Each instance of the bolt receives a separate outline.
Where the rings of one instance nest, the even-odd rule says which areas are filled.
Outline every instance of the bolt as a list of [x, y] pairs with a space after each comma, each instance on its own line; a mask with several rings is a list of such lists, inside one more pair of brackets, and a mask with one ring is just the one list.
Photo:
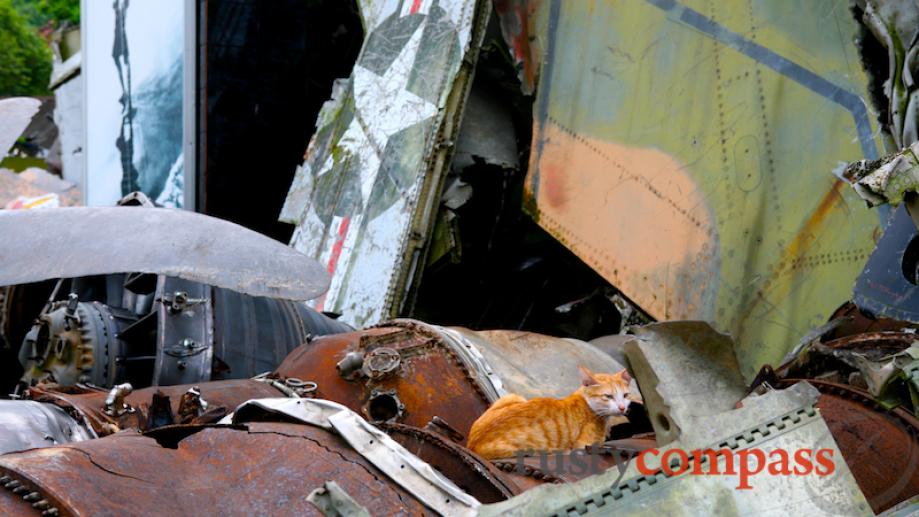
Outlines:
[[38, 501], [41, 499], [41, 495], [37, 492], [31, 492], [23, 497], [24, 500], [29, 502]]
[[32, 507], [37, 509], [40, 510], [45, 510], [49, 508], [50, 507], [50, 503], [46, 500], [42, 499], [32, 504]]
[[177, 362], [177, 366], [179, 370], [183, 370], [185, 369], [187, 365], [186, 361], [182, 360], [181, 360]]
[[184, 305], [187, 301], [188, 297], [187, 292], [181, 291], [175, 291], [173, 299], [175, 304]]
[[195, 348], [197, 344], [196, 343], [193, 339], [189, 338], [185, 338], [181, 340], [180, 345], [181, 346], [187, 349], [191, 349]]

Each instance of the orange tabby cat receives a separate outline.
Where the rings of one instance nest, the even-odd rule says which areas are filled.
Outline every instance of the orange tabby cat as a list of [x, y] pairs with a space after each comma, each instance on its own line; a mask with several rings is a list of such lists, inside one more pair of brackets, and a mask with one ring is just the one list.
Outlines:
[[630, 402], [627, 398], [631, 377], [625, 369], [615, 374], [596, 374], [581, 366], [582, 387], [564, 399], [538, 398], [529, 401], [518, 395], [510, 394], [500, 398], [481, 416], [472, 425], [467, 447], [487, 459], [513, 457], [517, 451], [531, 450], [536, 451], [569, 450], [583, 447], [605, 440], [608, 429], [608, 418], [625, 414]]

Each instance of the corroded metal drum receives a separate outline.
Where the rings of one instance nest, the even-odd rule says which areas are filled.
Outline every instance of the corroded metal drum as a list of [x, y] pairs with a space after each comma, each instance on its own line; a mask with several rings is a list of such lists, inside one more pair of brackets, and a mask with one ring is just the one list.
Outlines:
[[324, 336], [301, 346], [293, 351], [274, 373], [281, 379], [292, 377], [315, 382], [317, 386], [316, 397], [335, 401], [345, 405], [375, 423], [401, 423], [421, 428], [437, 416], [465, 438], [474, 422], [498, 396], [494, 387], [476, 370], [482, 366], [467, 349], [462, 349], [437, 327], [404, 321], [357, 332]]

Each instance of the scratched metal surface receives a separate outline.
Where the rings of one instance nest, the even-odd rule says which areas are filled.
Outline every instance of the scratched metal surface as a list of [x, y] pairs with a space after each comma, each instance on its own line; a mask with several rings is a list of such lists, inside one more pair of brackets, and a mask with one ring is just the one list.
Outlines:
[[317, 120], [317, 130], [308, 148], [306, 158], [296, 175], [279, 219], [298, 225], [290, 245], [322, 262], [332, 276], [330, 291], [314, 303], [316, 309], [341, 313], [344, 321], [359, 328], [392, 315], [404, 293], [404, 284], [417, 261], [410, 241], [422, 241], [439, 185], [435, 168], [443, 166], [443, 149], [434, 144], [437, 137], [455, 129], [453, 118], [459, 111], [453, 90], [465, 88], [457, 78], [465, 59], [483, 32], [487, 0], [367, 0], [359, 2], [366, 38], [351, 76], [335, 85], [331, 100], [324, 105]]
[[[661, 0], [576, 2], [503, 0], [502, 23], [524, 78], [539, 68], [533, 139], [525, 208], [539, 224], [657, 319], [705, 319], [736, 338], [743, 375], [752, 377], [761, 363], [774, 363], [801, 337], [851, 296], [852, 285], [873, 247], [879, 220], [832, 172], [842, 162], [879, 154], [875, 116], [866, 109], [866, 81], [854, 44], [855, 24], [846, 1], [826, 0], [798, 3], [747, 0], [731, 3]], [[534, 37], [538, 52], [522, 45], [521, 39]]]

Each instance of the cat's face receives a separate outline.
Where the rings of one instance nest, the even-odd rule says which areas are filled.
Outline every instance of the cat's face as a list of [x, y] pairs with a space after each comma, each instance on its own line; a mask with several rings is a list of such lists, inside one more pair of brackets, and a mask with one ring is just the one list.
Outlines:
[[631, 378], [626, 369], [614, 374], [594, 373], [583, 367], [579, 367], [581, 373], [583, 390], [582, 391], [583, 396], [590, 407], [597, 415], [604, 417], [626, 415], [630, 402], [628, 398]]

